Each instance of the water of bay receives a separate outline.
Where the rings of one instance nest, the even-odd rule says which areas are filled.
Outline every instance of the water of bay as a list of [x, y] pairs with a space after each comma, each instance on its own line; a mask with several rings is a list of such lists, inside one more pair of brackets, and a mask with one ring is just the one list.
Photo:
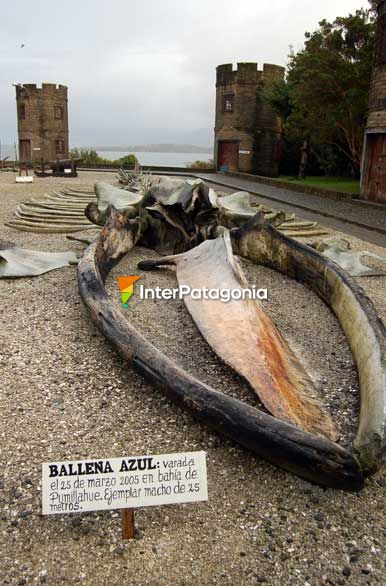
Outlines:
[[[133, 152], [141, 165], [160, 166], [185, 167], [198, 160], [203, 161], [209, 161], [212, 157], [212, 153], [168, 153], [146, 152]], [[115, 160], [129, 154], [124, 152], [104, 151], [98, 151], [98, 155], [106, 159]]]

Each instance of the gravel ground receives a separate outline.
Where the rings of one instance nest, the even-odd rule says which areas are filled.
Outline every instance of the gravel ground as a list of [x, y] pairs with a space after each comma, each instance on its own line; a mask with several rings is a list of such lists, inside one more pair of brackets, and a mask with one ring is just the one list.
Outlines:
[[[0, 360], [2, 372], [0, 422], [2, 464], [0, 474], [0, 584], [6, 584], [167, 585], [245, 584], [252, 585], [386, 584], [386, 472], [369, 479], [362, 494], [351, 494], [323, 489], [279, 470], [209, 431], [163, 397], [122, 361], [92, 325], [78, 295], [74, 266], [31, 279], [0, 281], [1, 314], [2, 318]], [[189, 451], [207, 451], [209, 502], [146, 508], [136, 511], [136, 523], [141, 537], [133, 542], [121, 541], [119, 512], [41, 517], [41, 462]], [[339, 326], [321, 301], [300, 285], [269, 270], [242, 263], [251, 283], [270, 290], [266, 307], [292, 347], [300, 355], [341, 432], [341, 443], [350, 444], [357, 424], [358, 382], [352, 359]], [[202, 339], [181, 302], [141, 301], [133, 297], [128, 311], [130, 319], [156, 345], [192, 373], [218, 389], [256, 405], [256, 401], [236, 376], [221, 364]], [[1, 238], [25, 247], [51, 251], [73, 250], [81, 252], [82, 245], [66, 240], [65, 235], [43, 235], [20, 232], [2, 226], [11, 216], [16, 203], [33, 195], [46, 193], [61, 185], [90, 187], [96, 179], [113, 180], [115, 175], [86, 172], [77, 179], [36, 179], [33, 185], [15, 185], [13, 173], [0, 173]], [[115, 269], [108, 282], [109, 291], [120, 302], [115, 278], [118, 274], [140, 274], [135, 266], [139, 259], [157, 256], [151, 251], [138, 248]], [[359, 280], [375, 304], [381, 317], [386, 321], [385, 276]], [[144, 285], [172, 286], [176, 281], [172, 269], [142, 275]], [[349, 236], [354, 249], [366, 249], [385, 256], [384, 249]]]

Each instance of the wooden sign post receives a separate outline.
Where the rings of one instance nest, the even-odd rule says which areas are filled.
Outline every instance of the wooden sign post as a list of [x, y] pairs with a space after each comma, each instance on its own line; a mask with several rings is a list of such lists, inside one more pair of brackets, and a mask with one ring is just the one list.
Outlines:
[[135, 539], [135, 530], [134, 513], [134, 509], [122, 509], [122, 537], [124, 540]]
[[205, 451], [151, 456], [117, 458], [105, 460], [92, 460], [46, 463], [42, 465], [42, 515], [121, 509], [122, 523], [122, 538], [127, 539], [135, 539], [134, 508], [141, 507], [204, 501], [208, 499], [207, 490], [206, 459]]

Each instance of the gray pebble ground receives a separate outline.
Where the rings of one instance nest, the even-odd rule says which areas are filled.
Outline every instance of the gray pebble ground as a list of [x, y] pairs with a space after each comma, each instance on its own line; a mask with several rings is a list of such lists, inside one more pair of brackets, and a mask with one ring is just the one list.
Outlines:
[[[279, 470], [205, 428], [168, 401], [125, 364], [93, 326], [78, 296], [75, 266], [30, 279], [0, 281], [1, 327], [0, 451], [0, 584], [99, 585], [173, 586], [242, 584], [301, 585], [386, 584], [386, 470], [369, 479], [363, 492], [355, 494], [326, 490]], [[41, 516], [41, 463], [49, 461], [193, 451], [207, 451], [209, 501], [204, 503], [145, 508], [135, 512], [139, 538], [131, 542], [121, 541], [119, 512]], [[270, 290], [266, 307], [292, 347], [298, 352], [339, 428], [342, 443], [350, 446], [358, 419], [358, 383], [355, 368], [341, 329], [322, 302], [300, 285], [269, 270], [243, 263], [250, 282]], [[155, 344], [186, 369], [221, 391], [257, 404], [238, 377], [221, 364], [201, 338], [181, 301], [141, 301], [133, 296], [127, 317]], [[102, 175], [84, 171], [78, 179], [36, 179], [33, 185], [16, 185], [13, 173], [0, 173], [1, 238], [27, 248], [57, 251], [70, 249], [81, 252], [83, 245], [66, 240], [65, 235], [43, 235], [19, 232], [2, 225], [11, 216], [16, 203], [35, 194], [43, 194], [61, 185], [90, 187]], [[115, 269], [108, 282], [109, 293], [119, 302], [116, 275], [138, 274], [137, 261], [156, 256], [154, 252], [138, 248]], [[360, 279], [382, 317], [386, 319], [385, 277]], [[144, 285], [172, 286], [176, 279], [171, 269], [142, 275]], [[384, 249], [349, 236], [354, 249], [366, 249], [385, 255]], [[114, 174], [103, 174], [102, 180], [114, 181]]]

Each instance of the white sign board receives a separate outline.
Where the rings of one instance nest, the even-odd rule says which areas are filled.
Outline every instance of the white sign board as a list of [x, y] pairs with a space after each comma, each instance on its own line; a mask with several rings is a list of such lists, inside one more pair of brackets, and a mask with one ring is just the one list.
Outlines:
[[16, 182], [19, 183], [32, 183], [33, 181], [33, 176], [17, 176], [16, 178]]
[[64, 168], [64, 173], [67, 174], [68, 174], [72, 173], [72, 169], [70, 168], [66, 168], [65, 170]]
[[42, 514], [55, 514], [141, 507], [168, 504], [203, 501], [207, 500], [206, 452], [196, 452], [149, 456], [124, 457], [105, 460], [92, 460], [46, 463], [42, 464]]

